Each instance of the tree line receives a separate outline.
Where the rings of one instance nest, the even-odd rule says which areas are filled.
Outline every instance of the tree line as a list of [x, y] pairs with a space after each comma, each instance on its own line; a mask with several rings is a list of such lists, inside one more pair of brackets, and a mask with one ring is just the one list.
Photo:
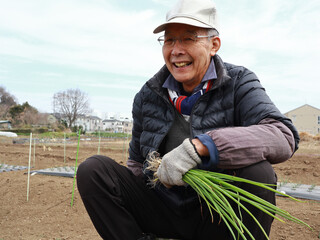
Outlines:
[[43, 113], [39, 112], [36, 108], [32, 106], [27, 102], [22, 104], [18, 104], [17, 98], [6, 90], [4, 86], [0, 86], [0, 120], [7, 120], [11, 121], [11, 125], [16, 128], [22, 128], [34, 126], [36, 125], [41, 126], [46, 126], [52, 128], [70, 128], [74, 127], [74, 123], [79, 116], [80, 115], [85, 115], [91, 112], [89, 105], [88, 95], [78, 89], [69, 89], [55, 93], [52, 100], [53, 110], [52, 114], [55, 116], [58, 116], [59, 121], [54, 123], [48, 119], [49, 113]]

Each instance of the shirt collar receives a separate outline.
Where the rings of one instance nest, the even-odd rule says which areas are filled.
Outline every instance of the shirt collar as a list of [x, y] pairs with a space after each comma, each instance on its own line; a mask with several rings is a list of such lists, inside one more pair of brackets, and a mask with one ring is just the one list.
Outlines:
[[[201, 88], [203, 84], [207, 81], [212, 79], [216, 79], [217, 77], [215, 65], [213, 59], [211, 59], [211, 61], [207, 70], [201, 82], [194, 90], [195, 91], [197, 91], [199, 87]], [[172, 75], [171, 73], [167, 78], [162, 86], [164, 88], [170, 89], [179, 93], [181, 92], [180, 89], [180, 83], [177, 81], [175, 79]]]

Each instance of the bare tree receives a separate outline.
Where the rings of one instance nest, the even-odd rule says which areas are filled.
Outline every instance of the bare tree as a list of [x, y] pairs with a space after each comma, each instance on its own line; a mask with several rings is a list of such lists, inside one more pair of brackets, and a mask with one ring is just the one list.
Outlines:
[[68, 125], [69, 128], [71, 128], [76, 119], [80, 116], [78, 115], [83, 115], [87, 114], [91, 112], [89, 105], [88, 95], [78, 89], [67, 89], [67, 90], [55, 93], [53, 97], [53, 107], [54, 113], [58, 113], [62, 115], [62, 116], [66, 118]]

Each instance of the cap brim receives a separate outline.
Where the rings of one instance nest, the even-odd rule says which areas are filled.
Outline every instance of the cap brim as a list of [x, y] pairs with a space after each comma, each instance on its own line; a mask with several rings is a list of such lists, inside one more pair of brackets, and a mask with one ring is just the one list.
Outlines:
[[153, 33], [155, 34], [164, 31], [169, 24], [175, 24], [173, 23], [180, 24], [184, 24], [198, 27], [203, 28], [216, 28], [213, 26], [211, 26], [203, 23], [197, 20], [191, 18], [181, 17], [176, 17], [163, 24], [159, 25], [158, 27], [154, 29]]

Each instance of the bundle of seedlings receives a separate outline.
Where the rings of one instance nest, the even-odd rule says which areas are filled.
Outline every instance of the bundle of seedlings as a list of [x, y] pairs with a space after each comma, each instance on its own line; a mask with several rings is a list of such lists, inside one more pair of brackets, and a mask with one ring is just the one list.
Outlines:
[[[217, 212], [228, 228], [234, 240], [239, 238], [246, 239], [245, 232], [252, 240], [254, 238], [246, 226], [243, 224], [240, 211], [241, 209], [249, 214], [259, 227], [267, 239], [270, 239], [259, 222], [243, 203], [244, 202], [253, 206], [259, 209], [265, 213], [282, 222], [286, 222], [282, 219], [284, 219], [312, 228], [306, 223], [293, 216], [286, 211], [257, 196], [234, 185], [231, 183], [240, 182], [250, 184], [266, 189], [280, 195], [291, 199], [299, 202], [299, 200], [274, 189], [275, 185], [262, 183], [226, 174], [198, 169], [191, 169], [183, 175], [183, 181], [191, 186], [203, 200], [204, 200], [208, 207], [213, 221], [213, 211]], [[154, 152], [149, 155], [147, 169], [154, 172], [154, 177], [151, 183], [154, 186], [160, 182], [157, 176], [157, 170], [161, 163], [160, 153]], [[230, 203], [231, 201], [235, 202], [239, 211], [238, 215]]]

